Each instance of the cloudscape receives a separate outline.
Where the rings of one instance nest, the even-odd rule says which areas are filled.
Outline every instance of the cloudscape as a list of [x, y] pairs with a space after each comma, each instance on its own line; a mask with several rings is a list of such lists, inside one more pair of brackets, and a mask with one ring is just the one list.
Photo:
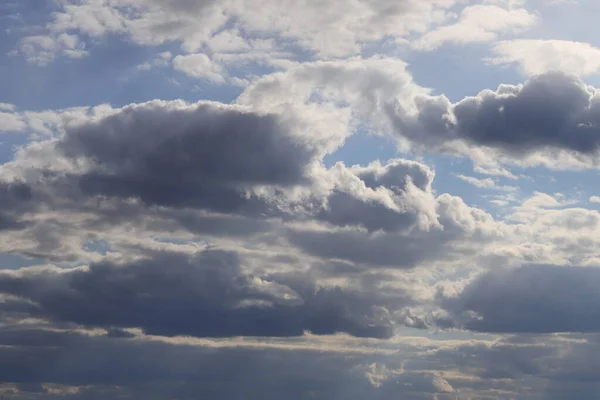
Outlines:
[[600, 41], [595, 33], [600, 3], [590, 0], [2, 0], [0, 8], [0, 398], [19, 400], [143, 399], [148, 400], [367, 400], [543, 400], [600, 399], [600, 116]]

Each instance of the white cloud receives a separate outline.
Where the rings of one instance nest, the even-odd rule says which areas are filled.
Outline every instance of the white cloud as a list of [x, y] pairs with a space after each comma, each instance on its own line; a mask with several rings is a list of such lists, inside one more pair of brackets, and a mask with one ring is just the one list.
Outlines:
[[538, 209], [539, 208], [548, 208], [557, 207], [561, 206], [561, 202], [554, 197], [546, 193], [536, 192], [533, 196], [524, 201], [521, 207], [524, 208]]
[[592, 196], [589, 198], [589, 202], [592, 203], [596, 203], [600, 204], [600, 196]]
[[211, 51], [218, 53], [224, 53], [244, 51], [250, 50], [251, 46], [249, 44], [241, 35], [239, 29], [231, 29], [220, 32], [211, 38], [207, 44]]
[[415, 49], [427, 51], [436, 49], [445, 43], [456, 43], [461, 44], [477, 42], [485, 42], [495, 40], [500, 34], [511, 33], [522, 29], [531, 27], [536, 21], [536, 17], [524, 8], [503, 8], [497, 5], [480, 5], [469, 6], [463, 10], [458, 21], [453, 24], [438, 27], [422, 36], [412, 44]]
[[[411, 33], [424, 33], [433, 25], [446, 20], [446, 11], [461, 0], [405, 0], [399, 3], [394, 0], [355, 0], [324, 3], [318, 0], [310, 0], [300, 3], [293, 0], [272, 1], [268, 0], [252, 0], [248, 1], [230, 0], [219, 2], [210, 0], [194, 2], [179, 0], [164, 1], [152, 0], [113, 0], [109, 2], [94, 0], [65, 0], [60, 2], [61, 9], [53, 15], [48, 27], [50, 34], [75, 33], [82, 39], [89, 37], [98, 38], [113, 34], [125, 35], [133, 42], [140, 45], [158, 45], [170, 42], [179, 42], [183, 51], [187, 53], [196, 53], [207, 47], [216, 52], [235, 51], [248, 47], [240, 32], [259, 39], [266, 37], [277, 38], [282, 42], [292, 42], [322, 57], [342, 57], [358, 54], [363, 44], [377, 41], [385, 37], [405, 37]], [[47, 54], [47, 49], [42, 46], [38, 49], [28, 48], [28, 58], [36, 58], [34, 53], [41, 52], [38, 63], [47, 64], [53, 59]], [[230, 22], [234, 28], [221, 31]]]
[[517, 39], [519, 40], [502, 41], [495, 45], [492, 50], [497, 55], [486, 60], [493, 64], [503, 65], [516, 64], [527, 75], [535, 75], [553, 71], [559, 71], [574, 75], [583, 76], [595, 74], [600, 70], [600, 49], [594, 47], [588, 43], [559, 40], [539, 40]]
[[217, 64], [210, 59], [206, 54], [198, 53], [199, 54], [179, 55], [174, 58], [172, 62], [175, 69], [185, 73], [191, 77], [204, 79], [216, 83], [225, 83], [225, 71]]
[[16, 108], [13, 104], [5, 103], [0, 103], [0, 111], [6, 111], [13, 112], [17, 109]]
[[78, 36], [64, 33], [61, 33], [55, 36], [49, 35], [28, 36], [19, 41], [18, 50], [25, 58], [29, 62], [41, 66], [45, 66], [54, 61], [55, 57], [60, 54], [70, 58], [80, 58], [89, 54], [85, 49], [85, 43], [81, 42]]
[[0, 111], [0, 132], [19, 132], [25, 129], [26, 125], [25, 121], [22, 118], [19, 114], [13, 113], [9, 113]]
[[158, 54], [150, 61], [144, 63], [137, 66], [137, 69], [146, 71], [151, 69], [155, 67], [165, 67], [169, 65], [173, 57], [171, 52], [166, 51]]
[[455, 174], [456, 177], [472, 185], [482, 189], [491, 189], [505, 191], [513, 191], [517, 189], [516, 187], [512, 186], [508, 186], [498, 185], [496, 181], [491, 178], [478, 178], [464, 175], [460, 174]]

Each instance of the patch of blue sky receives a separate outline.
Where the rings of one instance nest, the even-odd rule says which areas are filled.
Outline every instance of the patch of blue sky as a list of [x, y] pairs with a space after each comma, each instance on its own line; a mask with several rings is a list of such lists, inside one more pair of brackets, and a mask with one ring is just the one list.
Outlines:
[[108, 103], [116, 107], [135, 102], [139, 102], [154, 98], [177, 98], [182, 93], [174, 85], [162, 76], [155, 76], [161, 71], [153, 71], [153, 74], [142, 74], [137, 70], [137, 66], [153, 58], [158, 50], [165, 51], [154, 47], [143, 47], [127, 42], [116, 36], [109, 36], [101, 41], [87, 46], [90, 55], [77, 59], [73, 59], [62, 56], [58, 57], [49, 65], [42, 67], [28, 63], [21, 57], [9, 57], [6, 68], [10, 68], [10, 80], [0, 79], [0, 91], [7, 94], [2, 100], [14, 104], [21, 109], [34, 110], [59, 109], [84, 105], [94, 105]]
[[573, 1], [561, 1], [550, 2], [546, 0], [532, 0], [536, 7], [538, 18], [538, 23], [530, 29], [521, 33], [519, 38], [541, 39], [545, 40], [556, 39], [575, 41], [582, 42], [586, 42], [594, 46], [600, 46], [600, 39], [591, 27], [597, 26], [597, 17], [600, 13], [600, 3], [596, 0], [577, 0], [577, 6], [574, 6]]
[[408, 53], [404, 58], [408, 65], [408, 70], [419, 85], [433, 89], [432, 94], [437, 95], [443, 94], [453, 102], [459, 101], [465, 97], [477, 95], [481, 91], [485, 89], [495, 90], [501, 84], [517, 84], [522, 83], [524, 79], [515, 68], [509, 68], [486, 63], [485, 58], [490, 56], [487, 44], [463, 46], [455, 44], [446, 44], [435, 51], [429, 52], [420, 52], [416, 51]]
[[551, 170], [541, 167], [530, 168], [525, 171], [531, 178], [532, 184], [524, 187], [525, 194], [530, 195], [537, 191], [551, 195], [559, 194], [563, 196], [563, 200], [578, 201], [585, 207], [596, 208], [594, 204], [587, 204], [590, 196], [600, 195], [600, 190], [598, 187], [598, 181], [600, 177], [600, 172], [594, 169], [584, 170]]
[[83, 245], [83, 249], [88, 252], [97, 253], [106, 256], [112, 249], [109, 243], [104, 240], [90, 240]]
[[12, 160], [15, 152], [17, 148], [27, 143], [28, 141], [28, 136], [21, 133], [6, 133], [1, 135], [0, 136], [0, 164], [2, 164]]
[[20, 268], [38, 265], [46, 263], [42, 259], [32, 258], [16, 254], [4, 253], [0, 253], [0, 269], [11, 269], [15, 270]]
[[11, 34], [17, 32], [31, 31], [42, 27], [46, 24], [48, 17], [52, 12], [57, 10], [57, 3], [52, 1], [26, 0], [3, 0], [0, 4], [0, 17], [5, 33]]

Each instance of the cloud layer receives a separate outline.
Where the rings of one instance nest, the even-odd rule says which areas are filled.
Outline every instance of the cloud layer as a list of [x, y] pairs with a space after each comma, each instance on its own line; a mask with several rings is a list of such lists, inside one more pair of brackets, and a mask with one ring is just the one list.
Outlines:
[[567, 37], [551, 25], [555, 14], [584, 26], [583, 5], [514, 0], [377, 0], [323, 1], [62, 0], [40, 6], [28, 1], [7, 0], [0, 7], [6, 63], [2, 63], [0, 122], [0, 396], [22, 400], [131, 398], [158, 399], [301, 399], [538, 400], [598, 397], [598, 305], [600, 226], [596, 183], [600, 140], [596, 49], [575, 26]]

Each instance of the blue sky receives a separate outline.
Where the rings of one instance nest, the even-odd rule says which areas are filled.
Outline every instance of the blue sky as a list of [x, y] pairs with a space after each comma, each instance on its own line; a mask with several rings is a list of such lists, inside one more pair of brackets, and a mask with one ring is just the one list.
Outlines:
[[600, 5], [592, 0], [355, 0], [340, 1], [248, 0], [6, 0], [0, 4], [0, 321], [0, 394], [12, 399], [89, 399], [126, 397], [134, 399], [430, 399], [592, 399], [600, 396], [600, 366], [589, 354], [598, 354], [600, 235], [600, 42], [594, 30]]

